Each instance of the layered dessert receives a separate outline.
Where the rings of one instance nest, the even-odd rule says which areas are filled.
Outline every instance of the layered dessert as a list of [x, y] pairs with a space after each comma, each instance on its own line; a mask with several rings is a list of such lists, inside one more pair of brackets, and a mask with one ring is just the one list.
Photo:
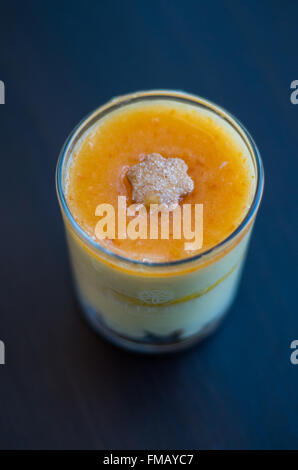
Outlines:
[[[129, 348], [146, 351], [171, 350], [203, 336], [217, 324], [232, 302], [236, 289], [256, 209], [256, 194], [260, 189], [260, 174], [253, 147], [246, 133], [231, 117], [209, 103], [182, 93], [148, 92], [121, 98], [111, 102], [91, 115], [73, 134], [64, 149], [58, 167], [58, 192], [62, 205], [78, 297], [89, 320], [96, 329], [113, 341]], [[190, 207], [188, 215], [192, 232], [196, 224], [194, 207], [200, 207], [200, 244], [189, 244], [189, 239], [180, 226], [180, 238], [175, 227], [175, 212]], [[103, 218], [104, 210], [108, 205], [113, 208], [115, 219], [111, 232], [99, 237], [98, 224]], [[135, 230], [134, 237], [128, 236], [133, 213], [143, 216], [145, 235]], [[151, 238], [152, 207], [156, 210], [157, 236]], [[162, 213], [169, 223], [167, 237], [162, 236]], [[125, 202], [125, 210], [133, 206], [134, 212], [127, 211], [125, 219], [119, 219]]]

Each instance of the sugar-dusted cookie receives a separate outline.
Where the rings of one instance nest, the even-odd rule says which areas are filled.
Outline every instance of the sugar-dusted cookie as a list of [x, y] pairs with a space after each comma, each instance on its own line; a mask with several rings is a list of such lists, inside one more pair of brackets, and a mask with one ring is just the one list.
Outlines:
[[165, 158], [157, 153], [153, 153], [146, 156], [144, 160], [130, 168], [126, 174], [133, 188], [132, 198], [134, 202], [147, 205], [154, 204], [164, 204], [167, 206], [176, 206], [183, 195], [184, 196], [192, 192], [194, 188], [194, 183], [191, 177], [187, 174], [188, 166], [181, 158]]

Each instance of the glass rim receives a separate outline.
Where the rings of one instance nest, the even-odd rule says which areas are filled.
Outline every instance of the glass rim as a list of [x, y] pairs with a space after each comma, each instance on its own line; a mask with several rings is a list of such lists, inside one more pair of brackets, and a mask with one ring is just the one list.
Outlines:
[[[110, 257], [115, 261], [119, 261], [127, 263], [131, 265], [152, 268], [175, 267], [194, 262], [209, 256], [213, 253], [225, 248], [252, 222], [256, 214], [262, 198], [264, 183], [264, 173], [262, 160], [258, 149], [253, 139], [247, 130], [238, 119], [222, 107], [217, 105], [211, 101], [201, 97], [182, 91], [157, 89], [159, 90], [140, 91], [123, 95], [113, 98], [84, 117], [72, 131], [65, 142], [60, 152], [56, 168], [55, 181], [56, 179], [56, 190], [59, 203], [62, 210], [74, 231], [86, 244], [91, 246], [93, 250], [99, 253]], [[154, 99], [166, 99], [183, 102], [205, 108], [219, 116], [230, 124], [244, 142], [248, 149], [254, 163], [256, 180], [255, 191], [249, 209], [240, 223], [230, 235], [214, 246], [196, 255], [176, 260], [165, 262], [144, 261], [130, 258], [118, 254], [106, 248], [95, 241], [82, 229], [72, 214], [68, 206], [64, 192], [63, 182], [63, 171], [66, 158], [73, 150], [80, 137], [98, 121], [107, 114], [123, 106], [149, 98]]]

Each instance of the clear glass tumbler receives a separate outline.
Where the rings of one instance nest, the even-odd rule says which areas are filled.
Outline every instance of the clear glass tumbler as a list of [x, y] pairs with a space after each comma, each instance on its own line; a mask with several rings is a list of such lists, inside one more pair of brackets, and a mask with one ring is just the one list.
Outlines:
[[[177, 91], [155, 91], [140, 92], [115, 98], [89, 115], [73, 131], [63, 147], [58, 161], [56, 175], [57, 193], [64, 221], [77, 295], [86, 319], [97, 332], [115, 344], [134, 351], [154, 353], [175, 351], [197, 342], [214, 330], [229, 308], [235, 296], [250, 236], [262, 195], [264, 178], [261, 158], [256, 146], [246, 129], [232, 116], [220, 107], [200, 97]], [[255, 183], [251, 205], [242, 222], [231, 235], [216, 246], [196, 256], [166, 263], [142, 262], [120, 256], [99, 245], [80, 228], [69, 210], [65, 196], [65, 188], [68, 164], [75, 148], [90, 128], [109, 113], [134, 102], [147, 102], [161, 99], [188, 104], [197, 107], [209, 114], [234, 135], [249, 157]]]

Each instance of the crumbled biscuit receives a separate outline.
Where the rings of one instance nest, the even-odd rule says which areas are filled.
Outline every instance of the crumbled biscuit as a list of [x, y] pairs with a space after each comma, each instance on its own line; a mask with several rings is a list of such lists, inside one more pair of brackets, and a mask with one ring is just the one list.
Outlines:
[[167, 206], [173, 206], [177, 205], [181, 197], [186, 195], [192, 192], [194, 188], [194, 182], [187, 173], [188, 167], [182, 159], [178, 158], [163, 158], [159, 153], [154, 153], [146, 156], [144, 160], [130, 168], [126, 174], [133, 188], [132, 198], [134, 202], [147, 205], [154, 204], [163, 204]]

